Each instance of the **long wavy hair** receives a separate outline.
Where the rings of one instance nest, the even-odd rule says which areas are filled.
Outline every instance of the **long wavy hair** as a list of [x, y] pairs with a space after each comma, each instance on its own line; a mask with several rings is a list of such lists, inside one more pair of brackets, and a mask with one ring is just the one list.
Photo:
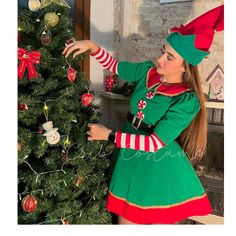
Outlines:
[[178, 140], [179, 143], [187, 155], [191, 162], [191, 163], [195, 164], [203, 158], [206, 151], [207, 141], [208, 118], [205, 103], [206, 99], [201, 86], [200, 78], [197, 66], [194, 66], [184, 61], [185, 68], [185, 72], [183, 76], [184, 81], [195, 91], [199, 100], [201, 107], [200, 111], [198, 113], [187, 128], [179, 135]]

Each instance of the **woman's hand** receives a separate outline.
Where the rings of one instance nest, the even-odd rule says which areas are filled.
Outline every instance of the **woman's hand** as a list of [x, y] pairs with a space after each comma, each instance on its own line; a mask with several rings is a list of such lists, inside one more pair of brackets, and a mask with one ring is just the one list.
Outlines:
[[88, 124], [89, 130], [90, 131], [87, 131], [88, 136], [89, 134], [88, 139], [89, 141], [98, 140], [108, 140], [108, 137], [112, 130], [107, 128], [104, 126], [100, 124]]
[[99, 47], [93, 42], [89, 40], [82, 40], [80, 41], [75, 41], [67, 45], [62, 53], [63, 55], [64, 53], [66, 58], [67, 57], [72, 53], [74, 52], [73, 57], [74, 58], [76, 56], [89, 50], [93, 53], [97, 51]]

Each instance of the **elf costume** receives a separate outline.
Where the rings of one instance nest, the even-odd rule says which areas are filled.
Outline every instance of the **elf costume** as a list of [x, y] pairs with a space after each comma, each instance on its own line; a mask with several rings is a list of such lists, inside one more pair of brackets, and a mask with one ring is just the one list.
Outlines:
[[[136, 85], [130, 101], [130, 112], [121, 132], [115, 132], [115, 141], [116, 147], [113, 154], [113, 158], [116, 162], [110, 184], [107, 205], [107, 210], [117, 214], [132, 222], [140, 224], [172, 224], [191, 216], [211, 214], [212, 210], [208, 197], [186, 154], [175, 139], [187, 128], [198, 113], [201, 107], [197, 96], [194, 90], [183, 82], [179, 83], [162, 83], [153, 62], [149, 61], [141, 63], [119, 62], [113, 58], [103, 49], [99, 47], [98, 51], [92, 54], [105, 68], [116, 73], [123, 79]], [[208, 50], [213, 40], [214, 32], [223, 30], [223, 5], [200, 16], [185, 26], [171, 29], [167, 41], [175, 50], [181, 56], [190, 64], [196, 65], [208, 54]]]

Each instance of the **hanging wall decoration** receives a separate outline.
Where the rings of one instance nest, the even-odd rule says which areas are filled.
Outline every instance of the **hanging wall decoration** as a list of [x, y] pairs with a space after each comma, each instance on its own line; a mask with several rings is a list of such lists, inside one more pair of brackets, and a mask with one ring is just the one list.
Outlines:
[[210, 101], [219, 101], [223, 102], [224, 100], [224, 73], [222, 69], [219, 65], [217, 65], [210, 74], [206, 80], [207, 84], [211, 85], [209, 86], [209, 90], [208, 95]]

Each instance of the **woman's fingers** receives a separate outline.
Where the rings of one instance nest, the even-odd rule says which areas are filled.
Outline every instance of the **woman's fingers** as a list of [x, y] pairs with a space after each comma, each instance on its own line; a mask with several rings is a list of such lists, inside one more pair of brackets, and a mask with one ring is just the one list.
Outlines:
[[89, 129], [87, 132], [87, 133], [89, 136], [88, 135], [87, 140], [91, 141], [92, 139], [91, 135], [92, 137], [91, 128], [92, 124], [91, 123], [87, 123], [89, 124], [87, 125]]
[[79, 46], [78, 42], [74, 42], [72, 43], [71, 43], [67, 45], [62, 53], [62, 54], [66, 54], [65, 57], [68, 57], [70, 53], [71, 54], [74, 50], [80, 50], [80, 46]]
[[65, 48], [62, 53], [63, 54], [72, 46], [76, 43], [75, 42], [71, 42], [73, 43], [68, 44]]
[[74, 58], [78, 55], [84, 52], [85, 51], [79, 50], [73, 54], [73, 58]]
[[70, 54], [71, 53], [75, 50], [79, 50], [80, 49], [78, 45], [76, 44], [72, 46], [67, 50], [67, 51], [65, 55], [65, 57], [68, 57]]
[[87, 126], [89, 127], [89, 131], [88, 129], [87, 133], [89, 136], [87, 138], [88, 141], [92, 141], [93, 139], [92, 138], [91, 127], [92, 123], [91, 125], [89, 122]]
[[75, 41], [67, 45], [63, 51], [62, 54], [64, 54], [66, 58], [72, 53], [74, 52], [73, 57], [74, 58], [78, 55], [85, 52], [90, 49], [89, 46], [89, 41], [87, 40], [83, 40], [81, 41]]
[[87, 133], [90, 137], [91, 136], [91, 132], [89, 131], [87, 131]]

